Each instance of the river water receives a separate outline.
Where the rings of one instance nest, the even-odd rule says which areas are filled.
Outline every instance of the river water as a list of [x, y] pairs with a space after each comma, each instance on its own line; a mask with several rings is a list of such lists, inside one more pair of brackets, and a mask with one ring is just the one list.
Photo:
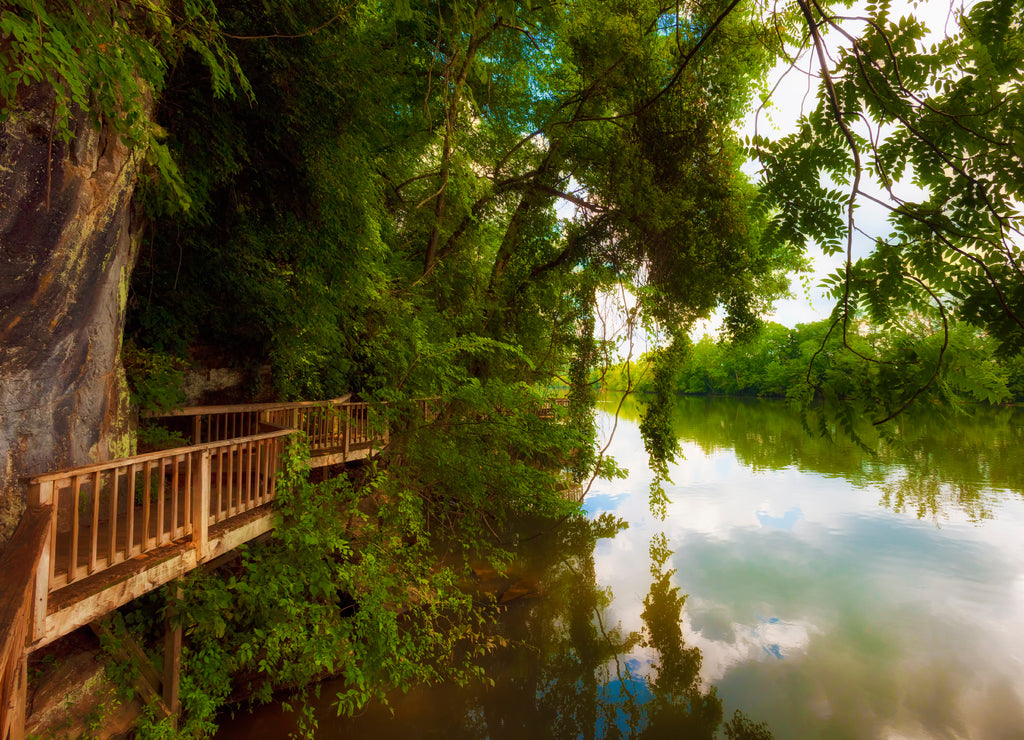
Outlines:
[[[810, 438], [784, 403], [727, 399], [682, 399], [674, 422], [684, 456], [671, 468], [666, 519], [651, 515], [648, 490], [652, 478], [636, 423], [637, 405], [627, 400], [614, 423], [614, 399], [605, 399], [597, 414], [603, 436], [615, 428], [609, 451], [630, 473], [626, 480], [595, 482], [584, 503], [590, 522], [571, 523], [529, 541], [515, 570], [527, 585], [506, 606], [501, 629], [511, 645], [492, 657], [488, 670], [495, 686], [421, 690], [394, 697], [394, 714], [375, 706], [358, 718], [340, 721], [330, 706], [331, 686], [324, 684], [319, 737], [441, 738], [724, 737], [724, 722], [740, 737], [811, 738], [1023, 738], [1024, 720], [1024, 412], [999, 408], [951, 418], [923, 410], [898, 420], [896, 439], [869, 455], [851, 444]], [[293, 718], [270, 706], [229, 722], [223, 737], [287, 737]]]

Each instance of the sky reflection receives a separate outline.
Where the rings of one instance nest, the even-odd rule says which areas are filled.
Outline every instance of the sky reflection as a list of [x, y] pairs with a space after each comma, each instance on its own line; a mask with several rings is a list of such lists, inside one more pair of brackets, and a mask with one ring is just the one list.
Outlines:
[[[630, 528], [595, 548], [596, 576], [615, 595], [607, 617], [626, 631], [640, 629], [643, 600], [650, 583], [648, 543], [663, 531], [671, 551], [672, 583], [689, 596], [684, 611], [683, 639], [703, 652], [702, 682], [716, 685], [727, 715], [738, 706], [755, 719], [766, 721], [778, 738], [880, 738], [1019, 737], [1024, 723], [1024, 548], [1021, 538], [1024, 510], [1020, 492], [968, 482], [969, 499], [948, 495], [958, 471], [944, 470], [940, 459], [929, 458], [947, 492], [928, 499], [922, 519], [919, 506], [893, 506], [885, 491], [893, 480], [913, 480], [918, 471], [907, 461], [843, 459], [836, 449], [788, 449], [777, 468], [749, 448], [743, 463], [734, 449], [700, 431], [700, 425], [720, 427], [702, 413], [692, 421], [677, 419], [685, 458], [672, 468], [667, 520], [658, 522], [648, 510], [647, 488], [652, 477], [635, 422], [620, 418], [610, 452], [631, 474], [628, 480], [596, 483], [585, 504], [592, 516], [607, 511], [628, 521]], [[769, 441], [777, 430], [747, 429], [743, 439]], [[649, 666], [652, 656], [638, 649], [627, 658]], [[985, 500], [989, 517], [977, 517], [977, 501]], [[610, 429], [610, 417], [602, 411], [601, 428]]]

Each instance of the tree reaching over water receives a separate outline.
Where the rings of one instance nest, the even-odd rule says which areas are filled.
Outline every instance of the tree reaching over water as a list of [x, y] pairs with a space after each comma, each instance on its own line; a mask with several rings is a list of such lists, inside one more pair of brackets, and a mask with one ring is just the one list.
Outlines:
[[[143, 345], [180, 351], [197, 341], [218, 343], [239, 355], [269, 356], [282, 395], [322, 398], [351, 390], [386, 400], [440, 394], [454, 402], [434, 419], [433, 432], [454, 437], [471, 470], [494, 468], [490, 446], [525, 438], [513, 433], [494, 438], [496, 413], [522, 404], [509, 397], [532, 385], [576, 378], [572, 416], [581, 435], [568, 442], [562, 460], [578, 478], [590, 474], [592, 420], [582, 382], [598, 355], [591, 327], [594, 295], [617, 282], [632, 286], [648, 323], [677, 331], [725, 302], [741, 312], [784, 290], [786, 270], [799, 263], [791, 245], [760, 240], [763, 219], [740, 167], [743, 152], [732, 130], [767, 59], [748, 14], [716, 1], [674, 6], [636, 0], [624, 3], [456, 3], [270, 4], [258, 15], [245, 4], [220, 3], [219, 14], [258, 103], [213, 101], [188, 82], [203, 74], [199, 59], [183, 61], [158, 110], [193, 197], [189, 215], [154, 213], [152, 244], [136, 273], [131, 330]], [[425, 463], [418, 486], [459, 490], [478, 475]], [[437, 461], [412, 434], [394, 436], [391, 453], [415, 473], [414, 460]], [[536, 458], [516, 450], [510, 461]], [[469, 428], [489, 433], [459, 437]]]
[[[138, 273], [138, 325], [151, 342], [171, 344], [183, 334], [230, 341], [239, 334], [271, 352], [283, 390], [300, 395], [397, 386], [437, 391], [429, 357], [453, 358], [451, 347], [491, 340], [517, 346], [526, 355], [512, 362], [513, 374], [532, 381], [564, 370], [590, 306], [587, 292], [619, 279], [635, 286], [651, 316], [673, 325], [688, 324], [722, 302], [745, 304], [783, 290], [783, 273], [796, 262], [787, 246], [767, 248], [761, 241], [750, 188], [738, 168], [743, 156], [731, 130], [767, 57], [756, 45], [747, 16], [715, 2], [668, 7], [645, 1], [610, 5], [594, 3], [367, 3], [348, 8], [335, 3], [269, 4], [263, 15], [223, 2], [219, 10], [241, 62], [252, 82], [257, 107], [210, 101], [186, 83], [168, 89], [161, 110], [197, 203], [186, 225], [156, 222], [155, 248]], [[475, 376], [510, 363], [478, 356], [471, 359]], [[185, 66], [183, 83], [202, 71]], [[572, 223], [559, 219], [567, 209], [577, 212]], [[340, 15], [336, 23], [319, 29], [320, 21]]]
[[[1018, 0], [996, 0], [949, 8], [945, 35], [931, 41], [924, 21], [910, 13], [898, 18], [891, 2], [871, 2], [861, 13], [811, 0], [799, 0], [794, 4], [788, 53], [794, 65], [805, 64], [819, 79], [814, 108], [800, 118], [795, 131], [776, 142], [755, 136], [750, 150], [766, 169], [762, 196], [776, 214], [770, 229], [776, 238], [798, 243], [817, 242], [826, 253], [846, 252], [846, 266], [828, 280], [837, 303], [832, 328], [850, 355], [903, 378], [892, 390], [866, 398], [873, 423], [882, 424], [904, 409], [939, 379], [949, 346], [952, 321], [963, 320], [992, 335], [1006, 358], [1024, 349], [1024, 275], [1022, 271], [1024, 158], [1024, 5]], [[856, 317], [866, 317], [875, 325], [905, 332], [908, 314], [916, 317], [920, 339], [898, 362], [858, 350], [853, 335]], [[887, 225], [872, 223], [858, 212], [869, 205], [887, 213]], [[874, 245], [868, 255], [855, 260], [854, 243], [862, 235]], [[826, 385], [814, 382], [814, 362], [806, 376], [819, 396], [835, 396]]]

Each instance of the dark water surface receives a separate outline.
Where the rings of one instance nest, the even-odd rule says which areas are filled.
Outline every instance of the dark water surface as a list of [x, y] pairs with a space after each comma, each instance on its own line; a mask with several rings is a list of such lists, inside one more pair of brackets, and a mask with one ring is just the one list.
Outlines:
[[[500, 629], [514, 643], [487, 666], [495, 687], [443, 687], [394, 697], [395, 716], [373, 707], [356, 719], [338, 721], [330, 704], [337, 689], [323, 685], [320, 738], [438, 738], [715, 737], [737, 709], [770, 729], [775, 738], [1024, 738], [1024, 412], [1004, 409], [951, 418], [923, 411], [900, 420], [897, 439], [870, 456], [851, 445], [809, 438], [783, 403], [722, 399], [683, 399], [675, 424], [685, 458], [672, 468], [667, 519], [660, 521], [649, 510], [650, 473], [636, 423], [636, 404], [624, 404], [610, 452], [631, 474], [627, 480], [595, 483], [584, 504], [591, 519], [609, 511], [630, 525], [622, 531], [570, 525], [530, 542], [516, 570], [545, 595], [510, 601]], [[287, 737], [295, 719], [273, 705], [227, 722], [221, 737]], [[612, 429], [609, 400], [598, 413], [603, 432]]]

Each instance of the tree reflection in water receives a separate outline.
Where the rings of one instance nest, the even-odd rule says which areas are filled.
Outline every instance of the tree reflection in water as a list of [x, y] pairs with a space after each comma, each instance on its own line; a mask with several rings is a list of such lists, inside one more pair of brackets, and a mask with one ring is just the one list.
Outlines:
[[[751, 738], [770, 738], [767, 729], [738, 714], [727, 719], [717, 692], [700, 681], [701, 654], [685, 644], [680, 619], [687, 598], [674, 587], [666, 538], [656, 535], [650, 543], [651, 580], [619, 594], [619, 607], [644, 593], [639, 631], [626, 633], [612, 619], [612, 594], [597, 583], [594, 551], [600, 539], [613, 537], [626, 526], [608, 514], [592, 521], [581, 517], [550, 528], [543, 536], [523, 537], [511, 547], [521, 559], [510, 571], [516, 575], [496, 590], [503, 614], [495, 635], [506, 643], [487, 658], [486, 670], [494, 686], [428, 688], [393, 697], [394, 717], [386, 707], [373, 707], [359, 718], [339, 720], [329, 699], [337, 692], [325, 684], [318, 713], [321, 738], [528, 738]], [[840, 476], [853, 485], [878, 492], [882, 506], [935, 520], [956, 515], [980, 523], [994, 515], [1010, 490], [1020, 497], [1024, 478], [1024, 424], [1019, 409], [979, 410], [972, 416], [950, 418], [925, 408], [897, 420], [891, 440], [880, 440], [874, 456], [843, 442], [810, 437], [802, 429], [798, 414], [780, 402], [682, 398], [675, 422], [677, 435], [693, 454], [731, 449], [742, 464], [756, 470], [796, 469], [826, 477]], [[223, 737], [285, 737], [291, 720], [276, 709], [239, 719]], [[866, 665], [886, 666], [870, 677], [871, 697], [894, 696], [903, 689], [879, 655], [856, 655], [857, 670], [836, 680], [857, 682]], [[751, 587], [749, 572], [729, 566], [704, 577], [728, 576], [733, 590]], [[638, 404], [631, 398], [622, 406], [625, 418], [635, 417]], [[853, 609], [848, 620], [867, 619], [867, 613]], [[844, 660], [845, 643], [839, 643], [838, 660]], [[858, 636], [849, 645], [864, 644]]]
[[[594, 521], [579, 519], [566, 522], [524, 551], [530, 553], [520, 567], [539, 574], [544, 590], [543, 598], [511, 604], [502, 621], [503, 637], [509, 640], [508, 647], [491, 656], [487, 664], [495, 685], [491, 690], [475, 693], [463, 714], [473, 726], [467, 737], [516, 738], [532, 737], [589, 738], [717, 738], [721, 729], [729, 739], [761, 740], [772, 737], [768, 729], [738, 712], [723, 725], [723, 706], [714, 688], [703, 687], [700, 675], [702, 655], [696, 647], [686, 647], [682, 630], [682, 611], [687, 597], [671, 584], [674, 571], [665, 567], [671, 555], [664, 533], [655, 537], [650, 546], [652, 581], [642, 609], [643, 630], [624, 634], [617, 625], [608, 624], [606, 611], [611, 601], [610, 592], [598, 586], [594, 568], [594, 547], [599, 539], [613, 536], [626, 525], [607, 514]], [[641, 666], [629, 656], [638, 648], [654, 656], [649, 666]]]
[[[828, 476], [841, 476], [857, 487], [876, 486], [880, 493], [879, 505], [899, 513], [906, 512], [937, 523], [955, 513], [975, 523], [993, 518], [993, 508], [1002, 497], [994, 489], [1024, 494], [1024, 421], [1021, 409], [977, 407], [946, 411], [922, 405], [905, 413], [888, 426], [885, 435], [873, 441], [873, 455], [839, 436], [833, 439], [806, 434], [798, 412], [783, 401], [729, 398], [679, 397], [672, 424], [680, 441], [697, 445], [705, 454], [724, 449], [732, 449], [740, 462], [754, 470], [791, 468]], [[627, 420], [637, 420], [644, 400], [634, 395], [621, 405], [620, 415]], [[607, 394], [616, 401], [603, 404], [605, 411], [619, 408], [618, 395]]]
[[[714, 689], [702, 686], [700, 678], [701, 654], [697, 648], [685, 646], [680, 622], [686, 598], [671, 584], [673, 571], [665, 568], [671, 553], [662, 534], [650, 546], [652, 583], [643, 604], [643, 630], [627, 633], [608, 621], [612, 592], [597, 585], [594, 551], [599, 540], [616, 536], [627, 524], [607, 513], [592, 521], [581, 516], [553, 525], [532, 523], [523, 530], [542, 534], [521, 537], [515, 548], [520, 555], [503, 587], [489, 590], [488, 599], [497, 598], [502, 614], [496, 624], [495, 642], [502, 645], [487, 656], [485, 668], [493, 686], [441, 686], [393, 696], [391, 707], [371, 706], [357, 718], [338, 718], [330, 700], [338, 689], [329, 681], [321, 685], [315, 712], [319, 726], [317, 738], [437, 738], [466, 740], [617, 739], [630, 738], [687, 740], [724, 737], [734, 740], [768, 740], [772, 733], [737, 712], [723, 725], [723, 706]], [[218, 738], [285, 737], [297, 727], [295, 717], [274, 704], [234, 718], [219, 732]], [[638, 651], [653, 660], [642, 663], [631, 656]]]

